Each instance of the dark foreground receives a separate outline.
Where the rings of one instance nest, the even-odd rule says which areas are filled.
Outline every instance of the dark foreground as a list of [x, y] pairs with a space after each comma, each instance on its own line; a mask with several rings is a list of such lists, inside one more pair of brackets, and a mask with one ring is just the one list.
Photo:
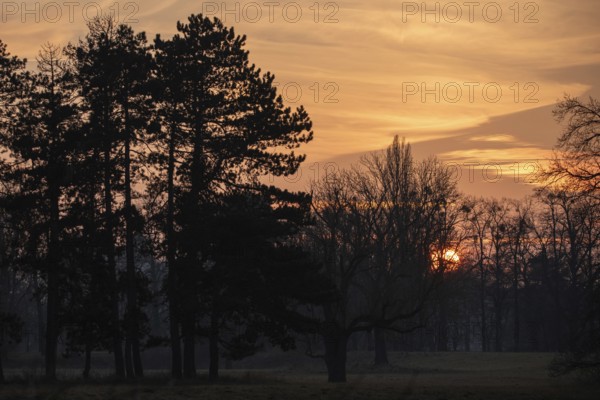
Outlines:
[[[211, 385], [201, 376], [195, 381], [171, 382], [163, 371], [148, 371], [149, 377], [137, 382], [117, 383], [108, 378], [97, 378], [88, 382], [72, 379], [53, 385], [38, 383], [36, 379], [15, 374], [12, 383], [0, 388], [0, 399], [145, 399], [201, 399], [205, 400], [252, 399], [290, 400], [303, 399], [421, 399], [425, 400], [460, 399], [600, 399], [600, 388], [572, 377], [552, 378], [548, 376], [547, 366], [553, 355], [541, 354], [423, 353], [391, 354], [391, 366], [383, 368], [372, 367], [368, 361], [369, 354], [354, 353], [349, 358], [349, 375], [347, 384], [328, 384], [323, 370], [318, 363], [301, 362], [299, 357], [290, 356], [287, 363], [282, 363], [275, 369], [234, 369], [221, 372], [222, 383]], [[286, 360], [283, 356], [277, 360]], [[63, 371], [67, 377], [69, 371]]]

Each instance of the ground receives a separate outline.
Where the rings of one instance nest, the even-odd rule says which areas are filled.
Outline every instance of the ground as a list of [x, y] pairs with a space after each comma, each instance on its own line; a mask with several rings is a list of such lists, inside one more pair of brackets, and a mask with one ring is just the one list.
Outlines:
[[[54, 385], [39, 383], [37, 379], [13, 373], [13, 382], [0, 388], [0, 399], [95, 399], [100, 400], [141, 399], [145, 400], [162, 399], [244, 400], [248, 399], [289, 400], [312, 399], [316, 400], [389, 399], [455, 400], [496, 399], [500, 400], [525, 399], [600, 399], [600, 388], [572, 377], [552, 378], [548, 376], [547, 366], [553, 354], [526, 353], [390, 353], [390, 367], [373, 367], [370, 362], [373, 354], [357, 352], [349, 354], [349, 372], [347, 384], [327, 384], [324, 367], [319, 362], [307, 361], [299, 355], [265, 354], [257, 356], [253, 360], [234, 364], [234, 369], [221, 371], [222, 383], [212, 385], [205, 381], [206, 370], [199, 371], [201, 376], [195, 381], [173, 382], [168, 378], [165, 371], [147, 370], [148, 377], [134, 383], [116, 383], [105, 377], [97, 377], [89, 383], [73, 378]], [[64, 380], [69, 370], [62, 370]], [[257, 369], [256, 365], [269, 367]]]

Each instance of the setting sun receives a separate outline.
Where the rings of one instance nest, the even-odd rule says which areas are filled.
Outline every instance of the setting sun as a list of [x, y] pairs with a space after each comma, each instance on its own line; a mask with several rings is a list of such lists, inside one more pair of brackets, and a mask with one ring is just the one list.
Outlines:
[[[460, 261], [460, 258], [456, 250], [450, 249], [445, 249], [442, 253], [442, 258], [444, 266], [444, 269], [449, 270], [455, 269], [457, 265]], [[441, 263], [439, 262], [440, 256], [438, 252], [433, 252], [431, 257], [433, 262], [433, 265], [435, 269], [439, 268]]]
[[444, 251], [444, 260], [450, 262], [454, 263], [458, 263], [460, 260], [460, 259], [456, 251], [454, 250], [449, 250], [451, 249]]

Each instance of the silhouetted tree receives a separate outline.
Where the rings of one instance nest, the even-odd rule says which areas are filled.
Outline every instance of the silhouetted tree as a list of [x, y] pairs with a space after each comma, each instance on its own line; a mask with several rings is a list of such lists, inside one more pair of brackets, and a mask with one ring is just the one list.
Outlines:
[[[23, 236], [19, 222], [20, 212], [9, 213], [4, 207], [0, 207], [0, 384], [4, 383], [4, 374], [2, 364], [2, 358], [5, 346], [13, 343], [17, 343], [21, 341], [23, 328], [23, 320], [18, 314], [17, 310], [11, 308], [9, 294], [15, 291], [9, 283], [9, 274], [14, 273], [18, 264], [18, 254], [21, 247], [19, 244]], [[4, 186], [0, 192], [0, 199], [4, 198], [5, 192], [10, 187]], [[4, 205], [1, 199], [0, 204]]]
[[[166, 235], [168, 256], [173, 259], [173, 224], [177, 224], [177, 260], [170, 259], [169, 270], [177, 268], [170, 284], [181, 283], [177, 288], [187, 301], [178, 304], [176, 298], [169, 299], [179, 306], [184, 346], [183, 359], [183, 373], [187, 378], [195, 375], [194, 347], [199, 306], [196, 292], [199, 282], [199, 272], [206, 259], [207, 253], [202, 251], [202, 243], [195, 238], [206, 236], [204, 204], [209, 204], [216, 194], [230, 187], [243, 187], [267, 174], [285, 175], [294, 173], [304, 158], [292, 151], [312, 139], [311, 122], [303, 108], [294, 111], [285, 107], [273, 84], [273, 74], [264, 74], [248, 62], [248, 52], [244, 49], [245, 37], [236, 36], [232, 28], [227, 28], [217, 19], [211, 20], [200, 15], [191, 15], [186, 24], [178, 23], [179, 33], [168, 42], [156, 39], [158, 68], [164, 70], [167, 65], [174, 77], [166, 80], [164, 103], [165, 113], [164, 121], [169, 152], [165, 189], [167, 193]], [[176, 174], [179, 188], [173, 188]], [[176, 204], [177, 213], [173, 214], [172, 204]], [[173, 361], [177, 363], [177, 356], [174, 352]], [[172, 336], [177, 333], [172, 326]], [[177, 366], [172, 373], [177, 374]]]
[[120, 51], [130, 37], [131, 30], [124, 26], [116, 26], [112, 18], [94, 20], [90, 22], [88, 35], [76, 45], [71, 45], [69, 52], [75, 66], [78, 82], [81, 88], [83, 102], [82, 106], [85, 114], [91, 143], [89, 156], [97, 157], [97, 165], [102, 175], [103, 205], [102, 240], [106, 266], [110, 272], [107, 283], [111, 300], [111, 311], [112, 349], [115, 359], [115, 372], [118, 377], [125, 377], [119, 305], [119, 294], [117, 280], [116, 251], [116, 234], [115, 193], [122, 190], [121, 173], [118, 167], [123, 154], [119, 152], [124, 124], [119, 94], [122, 82], [122, 62], [123, 52]]
[[487, 261], [490, 257], [489, 252], [489, 247], [485, 244], [488, 237], [491, 221], [486, 211], [486, 206], [485, 199], [469, 199], [464, 206], [465, 217], [467, 224], [466, 228], [473, 239], [473, 250], [477, 263], [477, 268], [479, 272], [479, 299], [482, 352], [489, 351], [489, 339], [487, 327], [487, 307], [486, 303], [488, 278]]
[[21, 89], [14, 103], [11, 128], [2, 137], [3, 144], [8, 151], [13, 164], [4, 174], [5, 179], [15, 183], [17, 188], [13, 200], [22, 206], [25, 202], [32, 208], [37, 210], [42, 219], [38, 222], [43, 230], [46, 257], [45, 272], [47, 290], [46, 365], [46, 377], [54, 380], [56, 376], [56, 363], [57, 341], [60, 329], [58, 316], [60, 306], [59, 291], [61, 268], [61, 237], [64, 227], [61, 216], [61, 209], [68, 200], [64, 195], [72, 174], [71, 155], [77, 140], [75, 133], [77, 125], [77, 110], [74, 102], [72, 77], [61, 55], [61, 48], [48, 44], [41, 49], [38, 59], [38, 73], [21, 75]]
[[[10, 134], [9, 131], [14, 113], [14, 108], [17, 104], [19, 96], [18, 92], [21, 88], [21, 79], [26, 61], [10, 55], [5, 44], [0, 39], [0, 134], [2, 138], [2, 151], [6, 151], [6, 136]], [[5, 296], [8, 292], [4, 286], [8, 267], [7, 252], [7, 246], [13, 245], [9, 239], [7, 244], [6, 236], [7, 220], [3, 211], [0, 221], [0, 286], [3, 290], [0, 294], [0, 338], [7, 337], [9, 332], [14, 332], [14, 327], [17, 326], [18, 317], [5, 308], [7, 307]], [[0, 161], [2, 176], [2, 195], [4, 198], [5, 190], [8, 188], [4, 176], [10, 166], [4, 158]], [[4, 383], [4, 375], [2, 365], [2, 356], [0, 353], [0, 383]], [[0, 347], [4, 344], [0, 342]], [[2, 204], [4, 210], [5, 204]]]
[[330, 382], [342, 382], [346, 380], [346, 363], [347, 341], [351, 334], [376, 328], [400, 333], [413, 331], [422, 325], [417, 319], [439, 283], [444, 267], [433, 268], [431, 257], [434, 251], [452, 246], [455, 212], [447, 213], [455, 194], [454, 184], [449, 182], [446, 168], [433, 159], [416, 166], [413, 161], [409, 145], [400, 142], [397, 137], [384, 153], [363, 161], [363, 167], [328, 175], [313, 185], [313, 210], [318, 224], [308, 231], [312, 239], [309, 243], [316, 257], [324, 266], [324, 272], [336, 284], [338, 300], [323, 306], [321, 333], [324, 341], [325, 357]]
[[124, 144], [123, 157], [124, 183], [124, 217], [126, 228], [125, 240], [126, 254], [127, 288], [127, 335], [125, 357], [127, 372], [129, 376], [142, 376], [143, 372], [140, 351], [139, 326], [141, 318], [137, 291], [135, 259], [135, 232], [139, 230], [139, 216], [132, 202], [133, 192], [133, 187], [140, 161], [135, 150], [142, 135], [146, 133], [148, 125], [148, 115], [152, 101], [150, 96], [149, 79], [151, 64], [151, 59], [147, 50], [145, 34], [134, 35], [133, 31], [129, 28], [122, 27], [123, 43], [118, 56], [121, 60], [121, 80], [120, 89], [117, 96], [124, 113], [122, 119], [123, 127], [122, 140]]
[[572, 191], [570, 186], [558, 186], [541, 189], [537, 195], [544, 207], [538, 222], [539, 235], [542, 245], [541, 259], [544, 277], [544, 286], [547, 291], [552, 307], [549, 317], [553, 331], [551, 336], [557, 349], [565, 355], [553, 365], [555, 372], [567, 372], [574, 369], [597, 369], [599, 349], [597, 345], [600, 335], [598, 302], [598, 280], [600, 273], [598, 266], [596, 249], [600, 238], [597, 221], [598, 200], [587, 192]]
[[559, 102], [553, 112], [557, 122], [566, 124], [562, 135], [558, 138], [557, 147], [557, 152], [549, 167], [543, 171], [541, 177], [550, 182], [559, 182], [564, 180], [572, 185], [572, 189], [595, 192], [600, 188], [600, 167], [599, 163], [600, 155], [600, 102], [591, 97], [586, 104], [577, 98], [567, 96]]
[[228, 359], [240, 359], [254, 353], [260, 345], [259, 338], [264, 337], [286, 350], [294, 347], [293, 331], [305, 331], [314, 330], [315, 322], [301, 314], [299, 307], [318, 304], [328, 300], [332, 290], [327, 280], [319, 274], [320, 265], [313, 263], [308, 254], [300, 249], [294, 239], [309, 221], [310, 199], [307, 195], [285, 192], [272, 187], [257, 186], [253, 191], [235, 191], [224, 196], [205, 223], [212, 228], [206, 241], [211, 247], [206, 249], [208, 258], [202, 273], [202, 305], [207, 311], [210, 357], [209, 378], [214, 381], [218, 376], [219, 347], [223, 349]]
[[512, 269], [513, 325], [513, 345], [514, 351], [521, 351], [521, 284], [525, 284], [529, 259], [535, 250], [531, 243], [533, 226], [532, 203], [532, 199], [526, 199], [522, 201], [515, 201], [511, 203], [511, 212], [507, 220], [508, 231], [507, 229], [509, 253], [511, 259]]

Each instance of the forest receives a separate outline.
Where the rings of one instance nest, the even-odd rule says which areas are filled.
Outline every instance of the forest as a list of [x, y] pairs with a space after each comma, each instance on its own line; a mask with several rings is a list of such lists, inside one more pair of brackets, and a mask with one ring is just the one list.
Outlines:
[[288, 107], [274, 85], [275, 76], [250, 62], [245, 38], [217, 19], [195, 14], [179, 24], [173, 38], [153, 37], [105, 17], [90, 22], [85, 37], [64, 47], [46, 43], [33, 63], [10, 54], [6, 43], [0, 45], [0, 384], [11, 379], [2, 362], [18, 353], [41, 353], [46, 381], [59, 380], [61, 360], [77, 356], [84, 379], [92, 376], [95, 355], [110, 353], [112, 375], [123, 380], [141, 378], [146, 373], [144, 353], [166, 348], [163, 366], [175, 380], [197, 377], [199, 357], [206, 357], [208, 380], [217, 382], [222, 366], [274, 348], [299, 351], [323, 360], [329, 382], [346, 382], [348, 352], [359, 350], [371, 351], [374, 365], [388, 365], [388, 352], [544, 352], [559, 354], [548, 368], [557, 376], [576, 369], [600, 377], [600, 102], [565, 96], [555, 107], [554, 116], [565, 130], [557, 140], [555, 156], [538, 176], [530, 197], [522, 199], [478, 198], [460, 193], [450, 168], [439, 158], [414, 159], [410, 144], [396, 135], [385, 150], [368, 154], [352, 167], [330, 171], [316, 178], [305, 191], [292, 192], [268, 184], [268, 176], [287, 177], [297, 172], [306, 158], [301, 148], [313, 140], [313, 125], [306, 109]]

